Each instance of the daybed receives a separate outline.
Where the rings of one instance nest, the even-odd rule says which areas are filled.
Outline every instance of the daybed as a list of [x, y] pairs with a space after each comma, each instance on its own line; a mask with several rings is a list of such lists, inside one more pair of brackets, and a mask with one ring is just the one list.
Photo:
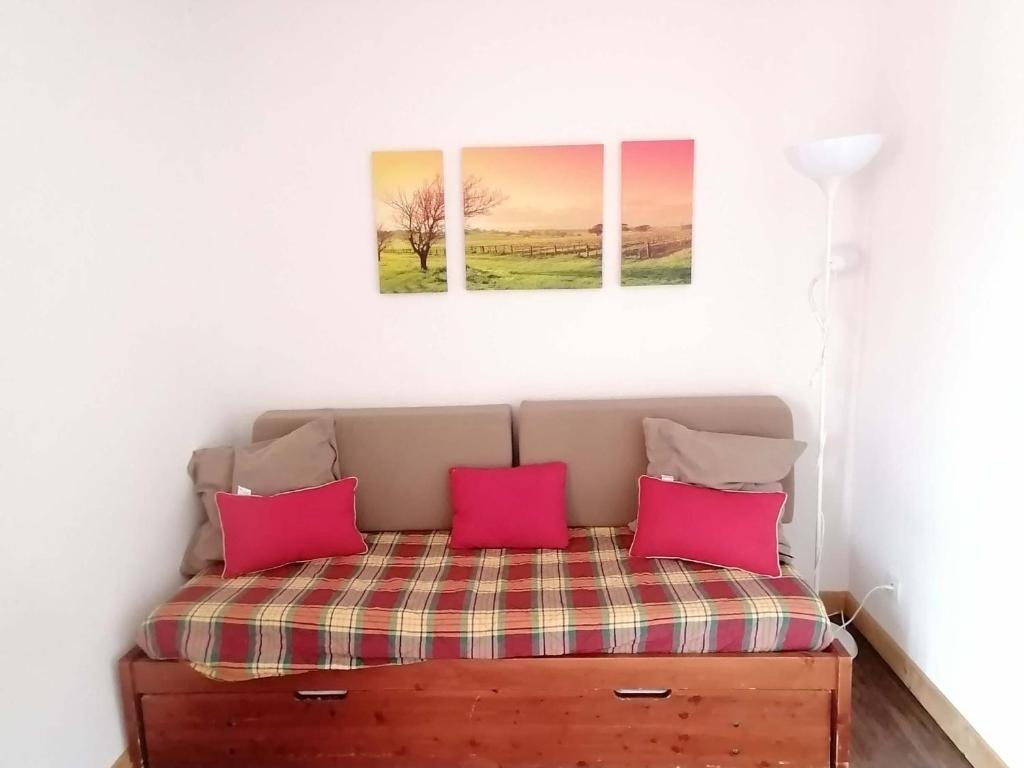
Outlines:
[[[255, 421], [254, 441], [283, 435], [315, 417], [334, 420], [343, 474], [359, 476], [358, 524], [369, 536], [368, 554], [286, 566], [255, 575], [223, 580], [214, 569], [202, 572], [151, 614], [119, 668], [131, 758], [139, 768], [306, 766], [847, 766], [851, 659], [833, 642], [822, 603], [788, 565], [779, 579], [675, 561], [628, 558], [629, 522], [635, 512], [636, 478], [646, 470], [641, 418], [661, 416], [703, 430], [775, 437], [792, 436], [791, 412], [777, 397], [734, 397], [524, 403], [514, 418], [509, 406], [269, 412]], [[447, 469], [452, 466], [510, 466], [551, 460], [568, 463], [567, 512], [572, 531], [567, 551], [453, 551], [448, 546]]]

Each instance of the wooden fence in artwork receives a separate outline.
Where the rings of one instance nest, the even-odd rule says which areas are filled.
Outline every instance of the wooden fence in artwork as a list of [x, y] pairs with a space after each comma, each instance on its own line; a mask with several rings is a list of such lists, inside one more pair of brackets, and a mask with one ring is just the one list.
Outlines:
[[[415, 252], [408, 246], [397, 246], [393, 247], [389, 244], [384, 253], [396, 254], [404, 256], [416, 256]], [[446, 247], [443, 245], [432, 245], [430, 252], [430, 256], [435, 256], [444, 257], [446, 254]]]
[[691, 241], [687, 239], [674, 239], [676, 240], [642, 241], [622, 244], [622, 259], [643, 260], [661, 257], [691, 246]]
[[[572, 256], [582, 258], [602, 258], [602, 242], [572, 241], [554, 242], [553, 241], [528, 244], [507, 244], [465, 245], [465, 254], [481, 254], [515, 256], [526, 258], [540, 258], [560, 256]], [[643, 260], [657, 258], [691, 246], [690, 238], [680, 239], [641, 241], [622, 244], [622, 259]], [[389, 244], [387, 251], [394, 254], [413, 256], [413, 251], [407, 246]], [[431, 250], [431, 256], [445, 257], [446, 253], [445, 245], [434, 245]]]
[[517, 256], [525, 258], [539, 258], [559, 256], [573, 256], [583, 258], [600, 258], [602, 254], [602, 247], [600, 242], [572, 241], [557, 242], [551, 241], [528, 244], [510, 244], [466, 245], [466, 254], [484, 254]]

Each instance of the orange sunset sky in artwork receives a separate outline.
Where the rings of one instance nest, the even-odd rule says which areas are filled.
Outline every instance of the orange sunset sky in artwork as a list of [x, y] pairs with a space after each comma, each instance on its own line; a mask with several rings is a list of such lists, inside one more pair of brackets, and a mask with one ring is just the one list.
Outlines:
[[622, 143], [622, 222], [632, 227], [646, 224], [655, 227], [692, 225], [692, 202], [694, 147], [694, 140], [667, 140], [663, 141], [628, 141]]
[[462, 152], [462, 177], [477, 176], [484, 186], [501, 192], [507, 198], [487, 215], [476, 217], [466, 222], [466, 228], [509, 231], [545, 229], [558, 230], [584, 230], [602, 222], [603, 162], [603, 147], [599, 145], [468, 148]]
[[400, 192], [411, 194], [417, 189], [443, 173], [443, 159], [441, 150], [418, 150], [414, 151], [384, 151], [372, 153], [372, 168], [376, 222], [386, 227], [395, 227], [392, 209], [387, 204], [387, 200], [393, 197]]

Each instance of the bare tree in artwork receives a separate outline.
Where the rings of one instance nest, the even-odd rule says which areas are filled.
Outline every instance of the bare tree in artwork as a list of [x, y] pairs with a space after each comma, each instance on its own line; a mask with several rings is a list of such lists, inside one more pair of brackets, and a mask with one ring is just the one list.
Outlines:
[[463, 213], [464, 219], [468, 220], [476, 216], [485, 215], [506, 200], [507, 196], [498, 191], [487, 188], [477, 176], [467, 176], [463, 182]]
[[[418, 256], [421, 271], [427, 271], [428, 256], [433, 245], [444, 233], [445, 207], [442, 177], [438, 175], [409, 194], [401, 190], [386, 202], [393, 210], [396, 224], [407, 233], [407, 239], [414, 253]], [[463, 184], [464, 215], [466, 219], [486, 213], [506, 198], [500, 193], [483, 187], [478, 178], [470, 178]]]
[[395, 220], [399, 227], [405, 231], [412, 250], [418, 256], [421, 270], [426, 271], [429, 252], [435, 241], [443, 234], [445, 213], [443, 184], [439, 174], [410, 194], [402, 190], [386, 202], [393, 209]]
[[377, 246], [377, 253], [378, 261], [380, 261], [382, 253], [386, 248], [392, 237], [392, 233], [379, 223], [376, 228]]

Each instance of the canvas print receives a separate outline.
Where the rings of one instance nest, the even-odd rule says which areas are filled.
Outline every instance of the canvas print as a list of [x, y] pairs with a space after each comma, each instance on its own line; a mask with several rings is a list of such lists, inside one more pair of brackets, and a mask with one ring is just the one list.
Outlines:
[[628, 141], [622, 143], [621, 171], [622, 209], [621, 284], [625, 286], [679, 284], [691, 283], [691, 262], [694, 140], [668, 140], [663, 141]]
[[445, 236], [445, 212], [442, 151], [437, 150], [419, 151], [389, 151], [372, 153], [372, 167], [379, 287], [381, 293], [442, 292], [447, 290]]
[[595, 288], [601, 287], [603, 160], [602, 145], [464, 148], [462, 160], [465, 230], [466, 283], [469, 290], [502, 289]]

